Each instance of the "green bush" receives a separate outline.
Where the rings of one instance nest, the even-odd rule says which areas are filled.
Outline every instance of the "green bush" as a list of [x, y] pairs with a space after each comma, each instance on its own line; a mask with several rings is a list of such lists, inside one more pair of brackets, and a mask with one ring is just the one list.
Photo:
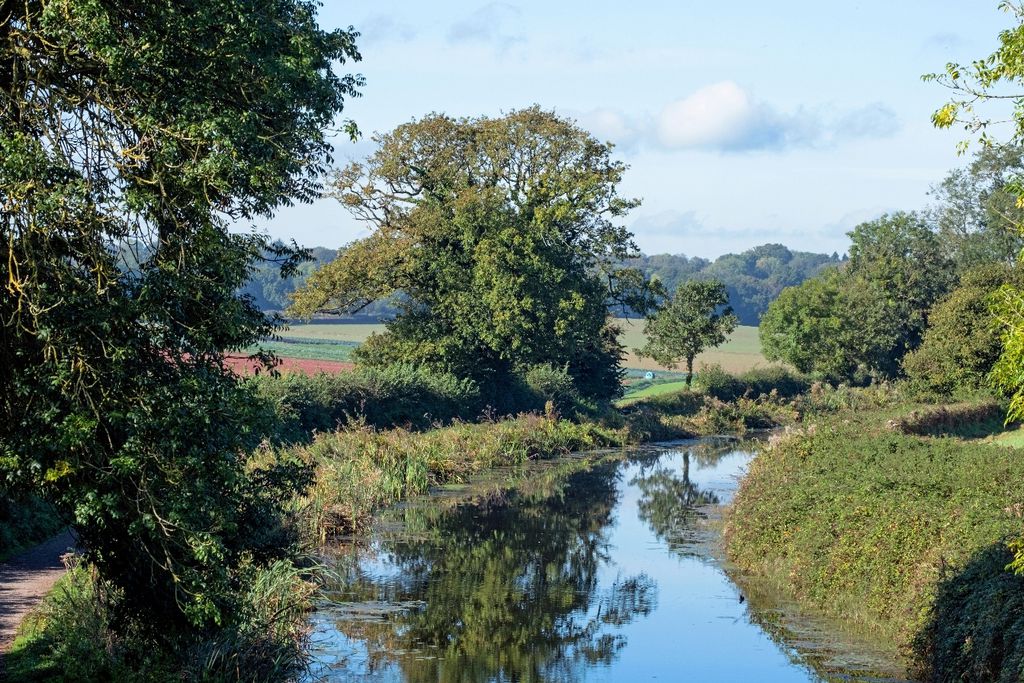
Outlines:
[[706, 394], [721, 401], [730, 402], [742, 397], [755, 399], [765, 395], [773, 394], [780, 398], [792, 398], [805, 392], [811, 387], [811, 383], [806, 377], [779, 366], [752, 369], [738, 376], [727, 372], [717, 365], [710, 365], [701, 369], [697, 376], [697, 383]]
[[306, 649], [309, 631], [307, 618], [313, 586], [289, 561], [278, 561], [264, 568], [251, 568], [247, 577], [240, 619], [211, 633], [176, 638], [172, 647], [158, 647], [136, 623], [124, 622], [112, 625], [123, 599], [123, 592], [100, 578], [94, 568], [73, 557], [68, 560], [69, 571], [20, 628], [19, 635], [6, 658], [7, 676], [13, 682], [47, 681], [83, 683], [174, 681], [212, 683], [234, 681], [273, 681], [294, 680], [308, 668]]
[[720, 365], [714, 364], [701, 367], [696, 376], [696, 384], [708, 395], [722, 401], [730, 401], [744, 394], [747, 388], [738, 377], [726, 371]]
[[745, 393], [750, 399], [774, 393], [778, 398], [792, 398], [804, 393], [810, 389], [812, 383], [807, 377], [780, 366], [770, 366], [762, 368], [754, 368], [740, 375], [740, 381], [746, 385], [747, 389]]
[[622, 409], [623, 425], [627, 431], [629, 441], [636, 442], [679, 439], [700, 435], [741, 434], [748, 430], [772, 428], [795, 422], [799, 417], [799, 411], [788, 401], [780, 400], [777, 394], [766, 393], [754, 398], [743, 396], [727, 402], [706, 394], [686, 390], [647, 398], [633, 402]]
[[273, 412], [271, 436], [275, 442], [291, 443], [307, 441], [316, 433], [331, 432], [357, 419], [376, 427], [406, 426], [420, 430], [438, 422], [446, 422], [456, 419], [472, 419], [479, 416], [483, 408], [478, 387], [471, 381], [409, 365], [396, 365], [383, 368], [368, 368], [337, 374], [259, 376], [248, 379]]
[[836, 386], [821, 382], [814, 382], [807, 391], [791, 401], [801, 416], [829, 416], [841, 411], [866, 411], [881, 408], [891, 408], [907, 401], [906, 383], [881, 382], [864, 387], [854, 387], [844, 384]]
[[1002, 350], [996, 317], [990, 309], [993, 296], [1001, 286], [1010, 283], [1020, 286], [1024, 278], [1019, 270], [1000, 264], [988, 264], [965, 273], [959, 286], [929, 309], [927, 328], [920, 346], [904, 358], [902, 367], [916, 389], [942, 396], [963, 395], [975, 392], [987, 385], [987, 378]]
[[541, 407], [550, 402], [560, 415], [570, 415], [575, 412], [580, 398], [572, 377], [565, 368], [555, 368], [549, 365], [539, 365], [530, 369], [525, 376], [525, 381], [530, 390], [535, 394]]

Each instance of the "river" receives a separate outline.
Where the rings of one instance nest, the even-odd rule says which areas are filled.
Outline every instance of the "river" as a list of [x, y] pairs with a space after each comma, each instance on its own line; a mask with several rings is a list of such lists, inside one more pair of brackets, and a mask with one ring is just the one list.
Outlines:
[[799, 613], [798, 609], [739, 579], [742, 590], [721, 558], [719, 510], [730, 501], [752, 452], [751, 447], [726, 439], [709, 439], [641, 449], [596, 459], [575, 457], [497, 472], [468, 486], [455, 487], [410, 501], [380, 516], [369, 539], [335, 545], [327, 554], [330, 602], [322, 604], [313, 618], [314, 680], [446, 682], [567, 681], [756, 681], [768, 683], [899, 680], [899, 666], [861, 638], [839, 634], [841, 626]]

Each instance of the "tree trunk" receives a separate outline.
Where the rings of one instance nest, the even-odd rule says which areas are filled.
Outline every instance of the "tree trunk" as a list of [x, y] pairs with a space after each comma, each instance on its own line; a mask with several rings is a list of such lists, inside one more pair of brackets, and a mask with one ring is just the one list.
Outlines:
[[693, 365], [694, 357], [690, 356], [686, 358], [687, 363], [687, 367], [686, 386], [688, 390], [691, 387], [693, 374]]

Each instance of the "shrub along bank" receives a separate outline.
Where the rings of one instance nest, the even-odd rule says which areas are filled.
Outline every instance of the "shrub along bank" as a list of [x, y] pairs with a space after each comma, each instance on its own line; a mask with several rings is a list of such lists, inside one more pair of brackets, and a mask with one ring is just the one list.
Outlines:
[[[726, 540], [729, 556], [742, 570], [776, 578], [802, 600], [896, 643], [922, 676], [932, 680], [1019, 681], [1024, 650], [1024, 580], [1004, 569], [1012, 557], [1005, 542], [1020, 533], [1024, 496], [1024, 470], [1020, 451], [950, 436], [930, 437], [903, 432], [916, 430], [930, 411], [918, 410], [916, 418], [895, 420], [914, 429], [894, 429], [891, 408], [864, 412], [840, 411], [830, 418], [814, 412], [803, 427], [773, 440], [753, 461], [727, 518]], [[951, 430], [969, 431], [970, 425], [944, 411], [933, 421], [947, 433]]]
[[296, 501], [296, 513], [308, 536], [320, 542], [333, 535], [363, 531], [374, 511], [408, 497], [448, 483], [465, 482], [468, 477], [487, 468], [520, 464], [528, 460], [553, 458], [573, 452], [621, 445], [622, 433], [591, 423], [579, 423], [552, 416], [523, 415], [507, 420], [474, 424], [459, 423], [420, 433], [399, 429], [378, 431], [365, 426], [320, 436], [308, 445], [297, 447], [275, 457], [296, 458], [316, 469], [315, 484], [306, 495]]
[[486, 401], [480, 388], [473, 380], [431, 371], [421, 366], [401, 364], [377, 368], [359, 368], [352, 372], [308, 376], [303, 374], [262, 375], [246, 379], [268, 412], [268, 438], [276, 444], [307, 442], [316, 434], [336, 431], [352, 424], [384, 429], [399, 426], [414, 430], [421, 430], [457, 421], [475, 421], [484, 416], [503, 416], [543, 411], [549, 402], [559, 414], [572, 416], [582, 412], [593, 413], [596, 407], [581, 400], [566, 369], [542, 365], [532, 368], [510, 384], [497, 406]]

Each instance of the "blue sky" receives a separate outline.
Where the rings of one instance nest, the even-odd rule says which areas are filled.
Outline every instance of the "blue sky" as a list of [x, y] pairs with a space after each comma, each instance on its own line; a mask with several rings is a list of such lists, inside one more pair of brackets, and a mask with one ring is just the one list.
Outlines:
[[[354, 119], [366, 135], [361, 143], [336, 142], [337, 162], [364, 156], [373, 148], [368, 136], [436, 110], [454, 115], [494, 115], [535, 103], [576, 119], [600, 139], [616, 143], [616, 153], [630, 165], [621, 192], [644, 201], [625, 221], [643, 251], [712, 257], [775, 241], [796, 249], [843, 253], [851, 227], [891, 210], [925, 208], [928, 189], [963, 160], [954, 149], [963, 132], [933, 130], [929, 116], [945, 99], [943, 87], [920, 81], [923, 73], [941, 70], [947, 61], [968, 61], [989, 54], [1011, 19], [991, 0], [748, 1], [619, 1], [407, 2], [326, 0], [320, 18], [325, 27], [354, 25], [363, 34], [359, 42], [364, 62], [343, 67], [366, 75], [364, 97], [349, 102], [344, 117]], [[336, 248], [368, 232], [331, 199], [285, 209], [259, 226], [272, 236]]]

